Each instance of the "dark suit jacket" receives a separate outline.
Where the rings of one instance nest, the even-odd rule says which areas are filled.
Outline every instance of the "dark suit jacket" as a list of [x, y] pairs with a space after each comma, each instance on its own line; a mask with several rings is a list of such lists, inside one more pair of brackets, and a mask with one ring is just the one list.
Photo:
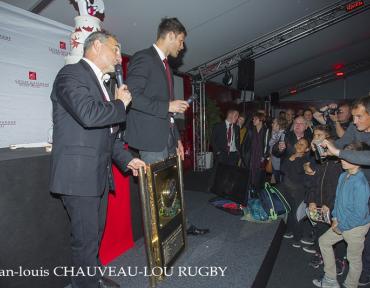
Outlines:
[[[216, 160], [219, 159], [223, 159], [223, 157], [227, 157], [228, 152], [227, 141], [227, 129], [225, 121], [224, 121], [214, 125], [212, 132], [212, 146], [214, 155]], [[233, 127], [233, 131], [235, 136], [235, 143], [237, 151], [238, 153], [240, 150], [240, 127], [234, 123]]]
[[123, 149], [123, 142], [117, 139], [115, 134], [111, 134], [109, 125], [122, 122], [126, 117], [124, 104], [119, 100], [106, 101], [102, 89], [91, 67], [82, 59], [78, 64], [67, 65], [60, 70], [54, 83], [51, 98], [53, 106], [53, 146], [51, 160], [50, 191], [59, 194], [79, 196], [100, 196], [107, 188], [108, 178], [111, 172], [111, 157], [124, 171], [128, 163], [132, 158], [131, 154]]
[[[163, 151], [167, 144], [170, 131], [170, 116], [168, 112], [170, 97], [165, 68], [161, 59], [153, 46], [149, 48], [135, 53], [130, 60], [128, 71], [127, 84], [132, 96], [132, 103], [127, 117], [127, 121], [125, 139], [131, 147], [141, 150], [155, 152]], [[175, 129], [175, 140], [179, 140], [179, 135], [177, 129]]]

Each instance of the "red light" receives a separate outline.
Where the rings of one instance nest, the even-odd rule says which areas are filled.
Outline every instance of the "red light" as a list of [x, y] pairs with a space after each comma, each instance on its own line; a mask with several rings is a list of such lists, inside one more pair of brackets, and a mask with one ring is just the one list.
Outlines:
[[290, 92], [290, 94], [296, 94], [297, 93], [297, 89], [291, 89]]
[[336, 76], [339, 77], [343, 77], [344, 76], [344, 72], [338, 71], [337, 73], [336, 71]]
[[357, 8], [364, 6], [364, 1], [353, 1], [353, 2], [346, 4], [346, 11], [349, 12]]
[[334, 64], [333, 67], [334, 70], [339, 70], [343, 68], [344, 68], [344, 64], [340, 63], [336, 64]]

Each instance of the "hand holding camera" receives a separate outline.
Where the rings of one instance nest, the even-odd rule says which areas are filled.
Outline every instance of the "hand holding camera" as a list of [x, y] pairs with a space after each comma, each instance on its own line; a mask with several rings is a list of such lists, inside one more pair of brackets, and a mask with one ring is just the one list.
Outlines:
[[327, 156], [330, 155], [334, 156], [339, 157], [339, 154], [340, 150], [334, 146], [335, 145], [327, 140], [323, 140], [321, 144], [319, 145], [322, 146], [324, 148], [326, 148], [325, 154], [323, 155]]
[[332, 115], [336, 115], [338, 111], [338, 105], [334, 103], [330, 104], [321, 108], [320, 111], [323, 115], [324, 118], [328, 118], [329, 117], [331, 118]]

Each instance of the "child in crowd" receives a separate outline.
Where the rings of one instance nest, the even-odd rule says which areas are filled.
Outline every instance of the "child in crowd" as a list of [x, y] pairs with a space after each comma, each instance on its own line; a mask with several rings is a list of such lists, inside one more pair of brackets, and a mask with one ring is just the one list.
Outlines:
[[[326, 157], [325, 160], [317, 159], [311, 163], [306, 163], [305, 167], [306, 177], [306, 196], [305, 200], [311, 212], [316, 212], [317, 207], [321, 207], [324, 213], [331, 212], [334, 205], [336, 186], [339, 177], [342, 172], [342, 168], [339, 160], [335, 157]], [[314, 234], [313, 245], [303, 247], [304, 252], [315, 254], [310, 262], [310, 266], [317, 268], [323, 263], [321, 255], [319, 252], [318, 238], [327, 231], [331, 227], [327, 224], [322, 222], [317, 222], [314, 228]], [[319, 125], [314, 127], [313, 132], [313, 143], [320, 143], [326, 139], [331, 141], [330, 134], [331, 136], [330, 128], [325, 125]], [[335, 250], [337, 258], [337, 275], [343, 274], [345, 263], [343, 259], [346, 251], [344, 243], [340, 243]], [[302, 240], [301, 242], [308, 245], [313, 244]], [[312, 149], [315, 149], [314, 144], [312, 144]]]
[[288, 216], [287, 223], [287, 232], [284, 236], [284, 238], [294, 238], [293, 248], [301, 248], [300, 242], [303, 233], [301, 224], [296, 218], [297, 209], [302, 201], [304, 200], [304, 189], [303, 185], [304, 171], [304, 164], [308, 162], [309, 141], [302, 137], [294, 146], [294, 152], [290, 157], [281, 164], [281, 170], [284, 175], [284, 182], [279, 184], [277, 187], [283, 193], [291, 208], [291, 211]]
[[[349, 271], [343, 285], [347, 288], [357, 288], [362, 268], [362, 253], [364, 246], [364, 240], [370, 226], [370, 220], [368, 202], [369, 202], [370, 190], [368, 182], [359, 165], [353, 164], [341, 159], [342, 168], [345, 170], [340, 176], [337, 187], [334, 208], [332, 212], [332, 221], [331, 228], [319, 238], [319, 245], [323, 257], [325, 274], [322, 279], [314, 279], [313, 284], [318, 287], [334, 287], [341, 288], [337, 280], [334, 252], [332, 246], [343, 239], [347, 244], [347, 258], [349, 262]], [[368, 145], [359, 143], [348, 144], [344, 149], [357, 151], [368, 150]]]

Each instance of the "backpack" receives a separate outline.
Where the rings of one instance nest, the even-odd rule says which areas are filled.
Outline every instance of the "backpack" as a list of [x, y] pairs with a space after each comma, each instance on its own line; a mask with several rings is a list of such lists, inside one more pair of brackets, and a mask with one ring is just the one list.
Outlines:
[[250, 213], [253, 219], [257, 221], [265, 221], [269, 220], [269, 216], [264, 209], [260, 199], [250, 199], [248, 202], [248, 208], [250, 209]]
[[263, 207], [266, 212], [271, 220], [276, 220], [278, 215], [288, 214], [291, 210], [291, 208], [289, 204], [285, 198], [282, 194], [276, 187], [272, 186], [267, 182], [266, 182], [264, 186], [264, 190], [263, 188], [260, 193], [259, 198], [261, 200], [262, 204]]

